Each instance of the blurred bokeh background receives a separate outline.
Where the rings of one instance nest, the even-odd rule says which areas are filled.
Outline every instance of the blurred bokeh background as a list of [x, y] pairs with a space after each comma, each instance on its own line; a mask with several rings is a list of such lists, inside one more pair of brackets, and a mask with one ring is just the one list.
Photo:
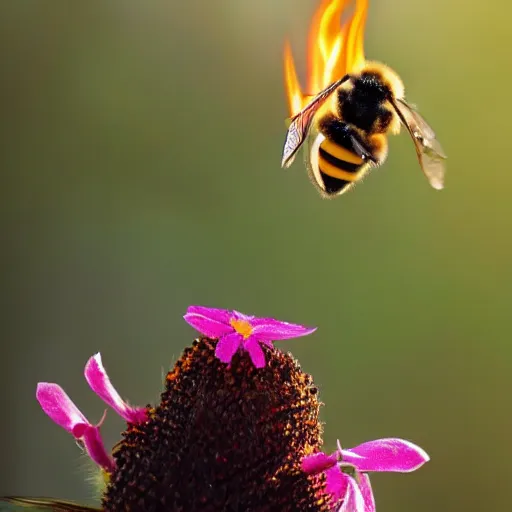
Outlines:
[[[1, 199], [2, 264], [0, 494], [50, 495], [94, 503], [94, 491], [85, 477], [87, 465], [70, 437], [43, 414], [33, 396], [37, 381], [58, 381], [92, 420], [100, 419], [104, 405], [88, 388], [81, 373], [88, 357], [99, 350], [114, 383], [133, 403], [143, 404], [158, 398], [163, 374], [196, 334], [181, 318], [189, 304], [211, 305], [318, 326], [315, 335], [278, 344], [296, 356], [321, 388], [326, 447], [334, 449], [336, 437], [347, 447], [378, 437], [399, 436], [414, 440], [429, 452], [433, 461], [413, 475], [376, 475], [373, 480], [380, 512], [503, 509], [509, 502], [512, 415], [510, 315], [512, 276], [510, 137], [510, 29], [511, 5], [503, 0], [492, 2], [373, 0], [366, 33], [366, 55], [394, 66], [405, 82], [408, 96], [432, 124], [450, 157], [445, 191], [433, 191], [419, 170], [412, 143], [406, 135], [392, 138], [388, 162], [351, 193], [334, 201], [323, 201], [311, 185], [300, 160], [288, 172], [279, 169], [287, 112], [282, 79], [282, 45], [288, 35], [303, 72], [308, 22], [318, 2], [311, 0], [68, 1], [7, 0], [0, 3]], [[122, 422], [110, 413], [102, 431], [109, 446], [118, 440]]]

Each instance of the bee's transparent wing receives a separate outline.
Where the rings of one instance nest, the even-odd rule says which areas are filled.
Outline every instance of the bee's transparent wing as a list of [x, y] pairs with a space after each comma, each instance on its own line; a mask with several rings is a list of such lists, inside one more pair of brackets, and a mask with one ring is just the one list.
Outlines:
[[394, 104], [396, 110], [402, 122], [406, 127], [410, 134], [413, 140], [421, 168], [429, 181], [432, 187], [439, 190], [444, 187], [444, 180], [445, 170], [444, 161], [447, 157], [437, 139], [434, 131], [418, 112], [416, 111], [403, 100], [397, 100]]
[[350, 78], [349, 74], [329, 86], [314, 97], [308, 105], [292, 118], [287, 133], [282, 156], [282, 167], [286, 168], [291, 165], [297, 152], [306, 138], [315, 114], [333, 92], [344, 82]]
[[0, 497], [0, 511], [5, 512], [11, 512], [28, 510], [44, 512], [52, 511], [55, 512], [99, 512], [100, 509], [82, 506], [72, 502], [47, 498], [36, 498], [8, 496], [9, 497]]

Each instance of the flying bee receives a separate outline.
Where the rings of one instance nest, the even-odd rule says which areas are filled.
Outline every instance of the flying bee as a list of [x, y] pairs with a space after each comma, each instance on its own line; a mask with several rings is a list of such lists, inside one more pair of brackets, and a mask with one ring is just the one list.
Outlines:
[[306, 157], [308, 170], [313, 182], [324, 197], [334, 197], [342, 194], [363, 178], [372, 167], [380, 166], [386, 160], [388, 148], [387, 135], [399, 133], [401, 124], [405, 126], [414, 143], [420, 166], [433, 188], [443, 189], [444, 169], [443, 161], [446, 157], [432, 129], [416, 110], [404, 101], [404, 86], [396, 73], [385, 65], [373, 62], [366, 62], [359, 72], [347, 74], [321, 91], [296, 115], [292, 117], [285, 141], [281, 167], [288, 168], [305, 140], [309, 142]]
[[0, 497], [0, 511], [10, 512], [26, 510], [38, 511], [42, 512], [46, 511], [61, 512], [99, 512], [99, 509], [79, 505], [72, 502], [47, 498], [10, 497]]

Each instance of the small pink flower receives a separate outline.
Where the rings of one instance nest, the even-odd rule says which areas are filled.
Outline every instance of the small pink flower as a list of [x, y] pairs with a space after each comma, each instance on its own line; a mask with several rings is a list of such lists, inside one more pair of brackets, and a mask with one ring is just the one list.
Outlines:
[[[64, 391], [58, 384], [41, 382], [37, 387], [36, 396], [44, 412], [56, 423], [74, 436], [77, 440], [81, 442], [92, 460], [109, 473], [114, 470], [114, 461], [108, 453], [102, 440], [99, 428], [104, 418], [96, 425], [91, 424]], [[91, 388], [97, 395], [129, 423], [141, 423], [147, 419], [146, 409], [130, 407], [120, 396], [111, 383], [102, 364], [99, 352], [87, 362], [84, 373], [85, 377]]]
[[326, 478], [326, 489], [333, 497], [335, 501], [344, 500], [339, 512], [375, 512], [375, 504], [369, 478], [366, 472], [411, 472], [417, 469], [430, 459], [427, 453], [419, 447], [411, 442], [395, 438], [388, 438], [368, 442], [351, 449], [343, 450], [338, 442], [338, 450], [331, 455], [327, 455], [321, 452], [305, 457], [302, 462], [302, 470], [310, 475], [325, 472]]
[[190, 306], [184, 318], [188, 323], [204, 335], [213, 338], [218, 338], [215, 355], [223, 362], [229, 364], [235, 353], [239, 350], [244, 350], [248, 352], [251, 359], [256, 368], [261, 368], [265, 366], [265, 360], [264, 353], [260, 345], [263, 344], [269, 347], [273, 347], [273, 341], [293, 338], [307, 335], [314, 332], [317, 328], [308, 328], [300, 325], [284, 322], [269, 318], [260, 318], [245, 315], [240, 312], [199, 306]]

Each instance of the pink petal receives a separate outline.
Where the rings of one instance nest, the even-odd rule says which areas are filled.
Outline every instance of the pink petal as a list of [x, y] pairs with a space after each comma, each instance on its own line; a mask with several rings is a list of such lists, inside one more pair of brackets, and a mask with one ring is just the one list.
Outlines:
[[231, 317], [231, 312], [226, 310], [196, 306], [190, 306], [184, 316], [185, 321], [204, 335], [213, 338], [219, 338], [234, 331], [233, 327], [229, 324]]
[[346, 475], [347, 489], [344, 498], [343, 503], [338, 512], [365, 512], [365, 503], [364, 498], [360, 489], [356, 481], [352, 478]]
[[309, 328], [301, 325], [289, 323], [271, 319], [255, 319], [250, 322], [253, 327], [252, 334], [258, 339], [264, 341], [272, 341], [288, 339], [304, 336], [310, 334], [316, 330], [316, 328]]
[[230, 319], [233, 319], [240, 320], [248, 322], [252, 325], [254, 320], [257, 320], [257, 318], [253, 316], [249, 315], [246, 315], [243, 313], [234, 310], [231, 312], [231, 316]]
[[87, 425], [82, 430], [81, 435], [81, 439], [88, 454], [93, 461], [108, 472], [111, 473], [115, 470], [115, 463], [107, 451], [104, 444], [98, 426]]
[[45, 413], [56, 423], [70, 433], [84, 444], [86, 450], [91, 459], [107, 471], [112, 472], [114, 468], [114, 463], [107, 451], [103, 443], [98, 426], [91, 425], [85, 417], [71, 400], [61, 387], [56, 384], [43, 382], [38, 384], [36, 394], [37, 399]]
[[223, 324], [229, 324], [230, 320], [233, 316], [233, 312], [224, 309], [214, 308], [199, 306], [190, 306], [187, 310], [187, 314], [195, 314], [209, 318]]
[[249, 354], [253, 363], [256, 368], [263, 368], [266, 364], [264, 352], [256, 339], [252, 335], [246, 340], [244, 342], [243, 347]]
[[251, 325], [255, 326], [253, 327], [264, 325], [270, 324], [270, 325], [278, 321], [272, 318], [268, 317], [253, 317], [249, 320], [251, 320]]
[[89, 422], [64, 391], [61, 387], [53, 383], [40, 382], [37, 386], [36, 397], [45, 413], [56, 423], [71, 434], [76, 425], [81, 424], [89, 424]]
[[341, 450], [342, 457], [343, 461], [352, 464], [361, 472], [375, 471], [396, 472], [410, 472], [417, 469], [430, 459], [424, 450], [411, 442], [395, 438], [386, 438], [365, 443], [348, 450]]
[[329, 468], [333, 467], [337, 462], [337, 454], [330, 455], [320, 452], [307, 456], [303, 457], [301, 464], [301, 468], [305, 473], [310, 474], [316, 474], [324, 471]]
[[366, 474], [359, 474], [359, 488], [363, 497], [364, 502], [365, 506], [365, 512], [375, 512], [375, 502], [373, 493], [370, 482], [369, 476]]
[[336, 502], [343, 498], [346, 494], [348, 489], [348, 482], [350, 477], [341, 471], [340, 467], [336, 465], [336, 466], [330, 468], [325, 471], [326, 479], [326, 483], [325, 490], [333, 497], [333, 501]]
[[216, 357], [221, 361], [228, 364], [231, 362], [232, 358], [238, 349], [241, 345], [243, 338], [240, 334], [236, 333], [232, 333], [222, 337], [217, 343], [215, 353]]
[[120, 396], [112, 384], [102, 364], [101, 355], [98, 353], [90, 358], [85, 367], [85, 377], [91, 388], [97, 395], [123, 418], [130, 423], [141, 423], [147, 420], [147, 416], [145, 408], [130, 407]]

